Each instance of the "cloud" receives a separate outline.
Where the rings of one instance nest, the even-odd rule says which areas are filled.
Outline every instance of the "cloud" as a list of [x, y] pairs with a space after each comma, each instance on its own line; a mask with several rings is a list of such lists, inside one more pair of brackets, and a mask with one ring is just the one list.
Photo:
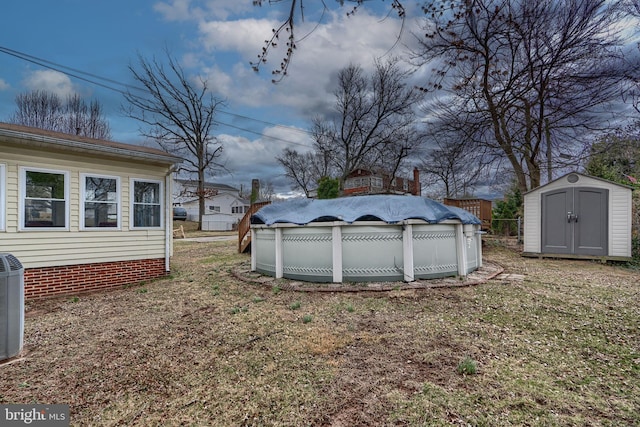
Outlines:
[[9, 89], [10, 87], [10, 86], [5, 80], [1, 79], [0, 80], [0, 91]]
[[169, 2], [158, 2], [153, 5], [154, 10], [162, 15], [165, 20], [170, 21], [186, 21], [191, 20], [202, 13], [200, 8], [190, 8], [191, 0], [173, 0]]
[[264, 135], [253, 140], [245, 137], [225, 134], [217, 135], [224, 148], [224, 155], [223, 160], [225, 167], [229, 172], [221, 171], [213, 177], [214, 181], [228, 184], [237, 187], [250, 185], [252, 179], [256, 178], [265, 183], [271, 183], [278, 193], [287, 193], [292, 186], [284, 175], [284, 171], [277, 161], [276, 157], [281, 155], [284, 148], [291, 148], [300, 151], [304, 151], [311, 146], [310, 136], [300, 129], [280, 127], [270, 127], [263, 130]]
[[238, 0], [210, 0], [205, 2], [200, 6], [195, 5], [196, 2], [191, 0], [172, 0], [165, 2], [158, 2], [153, 5], [153, 9], [162, 15], [165, 20], [170, 21], [185, 21], [194, 20], [198, 21], [210, 17], [217, 19], [225, 20], [235, 14], [249, 11], [253, 7], [250, 2]]
[[[251, 69], [250, 62], [255, 61], [272, 29], [279, 25], [281, 21], [265, 19], [242, 19], [231, 21], [209, 20], [198, 24], [202, 46], [209, 55], [214, 54], [218, 59], [228, 52], [233, 52], [237, 59], [227, 78], [222, 76], [222, 71], [211, 65], [206, 71], [220, 83], [218, 89], [228, 97], [231, 105], [259, 107], [279, 105], [295, 109], [297, 113], [308, 118], [332, 103], [333, 78], [339, 69], [351, 64], [360, 64], [367, 70], [371, 69], [376, 58], [390, 58], [400, 53], [402, 46], [396, 42], [399, 36], [403, 36], [403, 42], [409, 42], [411, 38], [408, 30], [402, 31], [401, 20], [390, 18], [384, 19], [361, 10], [358, 14], [348, 17], [343, 13], [332, 13], [320, 24], [304, 21], [295, 31], [300, 39], [289, 70], [289, 75], [281, 82], [275, 85], [271, 81], [271, 70], [277, 68], [285, 53], [282, 46], [270, 53], [267, 63], [262, 64], [259, 76]], [[279, 44], [284, 45], [286, 41], [281, 39]]]
[[23, 83], [28, 90], [44, 90], [55, 94], [64, 99], [68, 96], [76, 93], [75, 87], [68, 76], [60, 72], [51, 70], [37, 70], [39, 71], [34, 71], [23, 80]]
[[[386, 8], [377, 16], [373, 7], [362, 8], [354, 15], [347, 17], [345, 7], [326, 11], [320, 20], [320, 14], [306, 14], [306, 20], [297, 22], [296, 30], [297, 48], [287, 77], [278, 84], [273, 84], [271, 71], [276, 68], [284, 56], [286, 40], [279, 40], [281, 46], [271, 52], [267, 63], [262, 65], [259, 73], [254, 72], [249, 62], [255, 62], [272, 30], [281, 25], [286, 7], [252, 7], [248, 1], [226, 0], [207, 1], [168, 0], [155, 6], [168, 19], [183, 19], [192, 21], [198, 32], [195, 48], [183, 57], [183, 65], [207, 79], [212, 92], [228, 100], [226, 109], [233, 111], [261, 111], [262, 117], [271, 122], [306, 127], [313, 116], [326, 113], [333, 107], [336, 76], [340, 69], [351, 64], [359, 64], [367, 71], [371, 71], [375, 60], [395, 57], [403, 53], [403, 45], [414, 42], [411, 31], [417, 28], [417, 22], [408, 18], [404, 23]], [[311, 145], [309, 135], [280, 127], [267, 127], [254, 121], [222, 115], [219, 120], [237, 126], [232, 130], [221, 125], [218, 130], [236, 133], [239, 128], [263, 134], [259, 137], [217, 134], [223, 143], [227, 169], [233, 173], [220, 172], [213, 180], [236, 186], [249, 185], [253, 177], [272, 183], [280, 194], [292, 187], [276, 159], [286, 147], [306, 151], [299, 143]], [[252, 112], [242, 112], [249, 117]]]

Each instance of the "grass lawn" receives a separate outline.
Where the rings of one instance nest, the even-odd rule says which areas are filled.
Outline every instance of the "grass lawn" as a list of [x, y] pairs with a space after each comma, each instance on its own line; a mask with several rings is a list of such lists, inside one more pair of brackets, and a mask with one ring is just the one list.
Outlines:
[[236, 241], [203, 243], [176, 240], [171, 278], [114, 291], [27, 303], [24, 358], [0, 366], [0, 403], [65, 403], [71, 406], [71, 426], [184, 425], [207, 426], [383, 426], [387, 425], [426, 426], [613, 426], [640, 425], [640, 273], [620, 267], [587, 261], [526, 259], [500, 246], [485, 247], [485, 257], [504, 266], [506, 272], [521, 276], [511, 281], [495, 280], [474, 287], [363, 293], [297, 293], [240, 282], [231, 275], [232, 267], [248, 263], [248, 256], [236, 254]]

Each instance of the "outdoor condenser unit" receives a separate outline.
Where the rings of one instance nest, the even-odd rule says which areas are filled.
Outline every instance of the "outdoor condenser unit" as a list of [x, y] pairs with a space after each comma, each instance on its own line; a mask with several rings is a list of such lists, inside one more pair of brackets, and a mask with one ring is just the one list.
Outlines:
[[24, 322], [24, 269], [21, 263], [15, 256], [5, 253], [0, 253], [0, 361], [17, 356], [22, 350], [23, 344]]

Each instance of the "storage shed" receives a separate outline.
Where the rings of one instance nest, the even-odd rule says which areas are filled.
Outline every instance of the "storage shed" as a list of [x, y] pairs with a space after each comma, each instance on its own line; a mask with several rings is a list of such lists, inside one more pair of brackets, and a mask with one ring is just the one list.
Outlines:
[[631, 258], [632, 238], [632, 188], [602, 179], [573, 172], [524, 194], [524, 243], [523, 256], [543, 256], [567, 258], [592, 258], [618, 260], [627, 260]]

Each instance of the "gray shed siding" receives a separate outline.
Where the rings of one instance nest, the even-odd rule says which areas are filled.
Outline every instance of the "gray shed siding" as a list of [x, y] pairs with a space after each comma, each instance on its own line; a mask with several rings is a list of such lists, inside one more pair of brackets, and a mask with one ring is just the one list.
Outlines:
[[[541, 236], [542, 232], [542, 215], [541, 206], [542, 194], [551, 191], [566, 188], [586, 187], [607, 189], [609, 193], [608, 202], [608, 257], [631, 257], [632, 197], [632, 192], [631, 188], [612, 182], [576, 173], [571, 173], [529, 192], [524, 195], [524, 245], [523, 250], [525, 254], [542, 254]], [[567, 178], [571, 175], [578, 175], [578, 180], [572, 184]]]

